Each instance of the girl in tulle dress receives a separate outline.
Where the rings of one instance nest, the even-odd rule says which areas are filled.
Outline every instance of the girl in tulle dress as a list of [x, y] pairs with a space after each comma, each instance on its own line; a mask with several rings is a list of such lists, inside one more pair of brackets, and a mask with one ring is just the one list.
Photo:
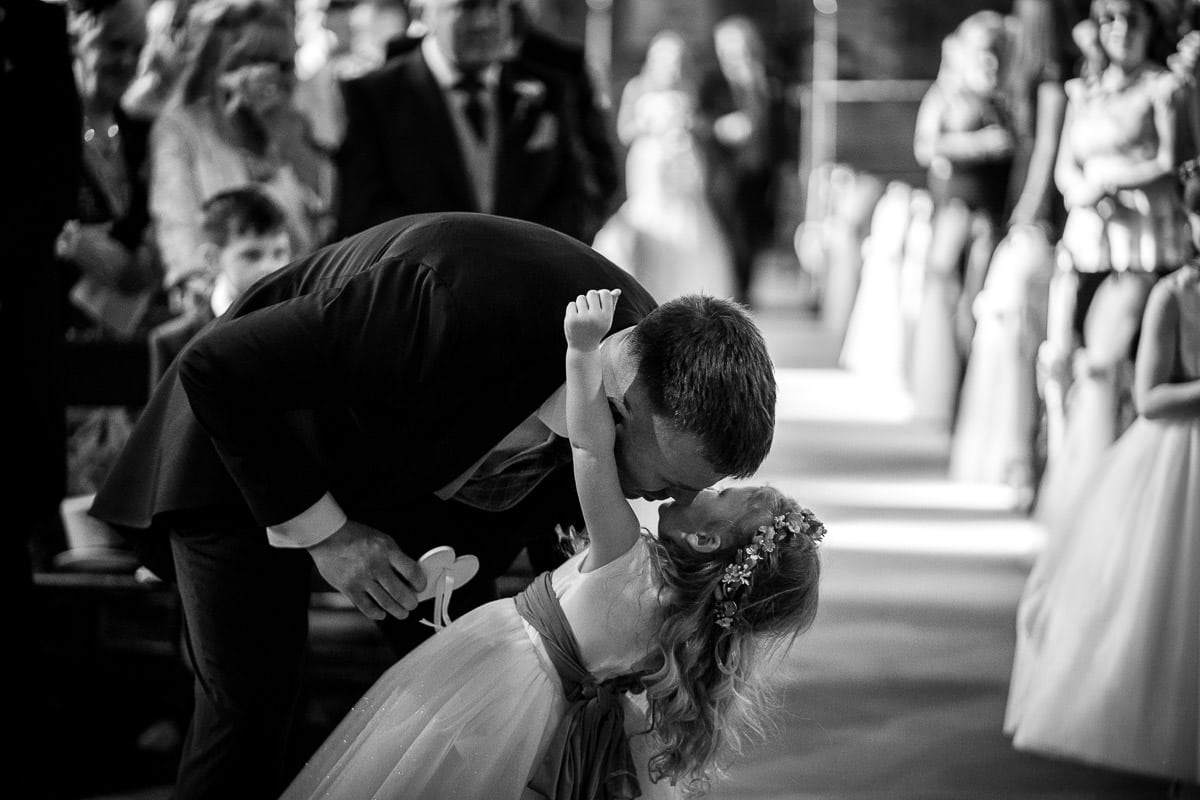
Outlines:
[[698, 135], [695, 89], [690, 76], [688, 47], [681, 34], [667, 30], [656, 35], [649, 46], [642, 70], [625, 85], [618, 108], [617, 133], [622, 143], [629, 147], [626, 164], [627, 200], [597, 234], [592, 247], [628, 271], [660, 302], [685, 294], [701, 292], [720, 297], [734, 297], [735, 285], [732, 247], [707, 196], [708, 167]]
[[[1139, 416], [1089, 475], [1087, 489], [1076, 498], [1033, 569], [1018, 610], [1017, 647], [1005, 725], [1017, 748], [1194, 783], [1200, 780], [1200, 444], [1200, 260], [1193, 260], [1155, 285], [1147, 302], [1133, 380]], [[1200, 243], [1200, 179], [1191, 178], [1185, 192], [1195, 241]]]
[[[704, 791], [726, 757], [736, 753], [748, 732], [762, 732], [763, 691], [753, 666], [764, 644], [789, 641], [810, 624], [816, 612], [819, 565], [817, 546], [825, 528], [811, 513], [769, 487], [743, 487], [701, 492], [689, 506], [669, 502], [660, 507], [657, 536], [642, 530], [620, 487], [614, 453], [615, 430], [602, 386], [598, 345], [609, 328], [619, 292], [593, 291], [568, 305], [564, 325], [567, 341], [567, 420], [579, 497], [590, 544], [553, 572], [543, 574], [519, 597], [494, 601], [463, 616], [390, 669], [353, 708], [286, 791], [284, 798], [429, 798], [612, 798], [665, 797]], [[644, 703], [631, 704], [630, 692], [644, 693]]]
[[999, 79], [1007, 34], [1003, 15], [993, 11], [979, 11], [967, 17], [943, 42], [943, 55], [937, 78], [923, 98], [917, 115], [913, 155], [928, 171], [928, 186], [935, 203], [932, 237], [926, 263], [919, 314], [913, 335], [911, 372], [915, 415], [920, 419], [951, 427], [972, 330], [970, 307], [981, 286], [996, 242], [1011, 168], [1014, 140]]

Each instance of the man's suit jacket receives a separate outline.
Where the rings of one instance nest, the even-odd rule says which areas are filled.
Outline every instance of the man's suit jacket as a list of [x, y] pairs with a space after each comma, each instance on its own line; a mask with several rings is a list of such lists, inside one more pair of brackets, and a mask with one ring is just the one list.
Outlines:
[[562, 82], [567, 88], [568, 114], [574, 121], [573, 129], [576, 135], [584, 168], [588, 221], [585, 226], [584, 240], [589, 242], [615, 209], [614, 203], [620, 184], [621, 177], [612, 136], [607, 104], [603, 107], [599, 104], [583, 46], [532, 25], [523, 35], [517, 57], [531, 69], [542, 71]]
[[157, 326], [150, 331], [148, 341], [150, 367], [149, 384], [151, 392], [166, 373], [169, 367], [195, 336], [211, 322], [215, 317], [209, 305], [204, 303], [198, 310], [171, 319]]
[[655, 306], [653, 299], [626, 273], [580, 242], [540, 226], [486, 214], [424, 214], [392, 221], [314, 253], [259, 282], [187, 348], [158, 387], [91, 510], [94, 516], [123, 527], [146, 529], [168, 512], [248, 508], [262, 526], [287, 521], [330, 492], [352, 518], [395, 532], [402, 523], [405, 503], [430, 494], [462, 473], [540, 406], [565, 381], [563, 315], [567, 301], [592, 288], [621, 288], [613, 331], [632, 326]]
[[[445, 96], [417, 47], [388, 62], [382, 69], [343, 84], [347, 121], [346, 135], [338, 156], [339, 186], [338, 236], [347, 236], [397, 216], [438, 211], [480, 211]], [[493, 214], [540, 223], [578, 238], [583, 233], [584, 167], [572, 146], [563, 86], [517, 64], [508, 63], [501, 68], [498, 91], [499, 140]]]

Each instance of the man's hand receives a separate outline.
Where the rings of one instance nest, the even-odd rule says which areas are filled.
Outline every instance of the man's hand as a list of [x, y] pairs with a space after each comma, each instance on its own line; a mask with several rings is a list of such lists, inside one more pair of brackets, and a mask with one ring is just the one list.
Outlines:
[[343, 526], [322, 542], [307, 548], [323, 578], [332, 586], [347, 597], [368, 618], [378, 621], [389, 615], [403, 620], [417, 605], [416, 594], [425, 589], [426, 579], [417, 562], [405, 555], [390, 537], [368, 526], [348, 520]]
[[564, 331], [569, 346], [581, 352], [594, 351], [611, 327], [620, 289], [612, 290], [591, 290], [585, 295], [579, 295], [576, 300], [567, 304], [564, 320]]

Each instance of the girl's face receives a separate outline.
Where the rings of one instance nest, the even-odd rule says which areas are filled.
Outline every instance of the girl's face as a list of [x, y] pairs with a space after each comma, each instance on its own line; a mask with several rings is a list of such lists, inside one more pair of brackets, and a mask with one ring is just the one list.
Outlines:
[[[703, 531], [711, 533], [715, 531], [723, 534], [730, 529], [731, 525], [746, 515], [751, 498], [758, 491], [758, 487], [744, 486], [718, 490], [706, 489], [697, 494], [692, 502], [686, 505], [673, 501], [660, 504], [658, 532], [660, 538], [667, 537], [683, 542], [686, 535]], [[721, 541], [721, 549], [729, 546], [733, 542]]]
[[1150, 22], [1145, 8], [1139, 3], [1128, 0], [1110, 0], [1098, 6], [1095, 17], [1098, 28], [1099, 43], [1111, 61], [1121, 66], [1136, 66], [1145, 60], [1150, 31]]
[[992, 32], [978, 28], [962, 31], [961, 41], [958, 45], [962, 80], [969, 90], [983, 95], [993, 91], [997, 88], [1000, 63], [997, 38]]

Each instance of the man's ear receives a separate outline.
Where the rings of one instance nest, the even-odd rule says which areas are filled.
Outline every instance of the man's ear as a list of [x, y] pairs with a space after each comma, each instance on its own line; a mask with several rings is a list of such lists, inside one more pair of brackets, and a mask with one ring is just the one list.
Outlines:
[[607, 398], [609, 407], [613, 417], [614, 424], [619, 425], [627, 421], [630, 417], [630, 413], [628, 407], [623, 398], [619, 399], [611, 396]]
[[700, 531], [687, 533], [682, 536], [692, 549], [700, 553], [710, 553], [720, 549], [722, 543], [721, 534], [702, 530]]

